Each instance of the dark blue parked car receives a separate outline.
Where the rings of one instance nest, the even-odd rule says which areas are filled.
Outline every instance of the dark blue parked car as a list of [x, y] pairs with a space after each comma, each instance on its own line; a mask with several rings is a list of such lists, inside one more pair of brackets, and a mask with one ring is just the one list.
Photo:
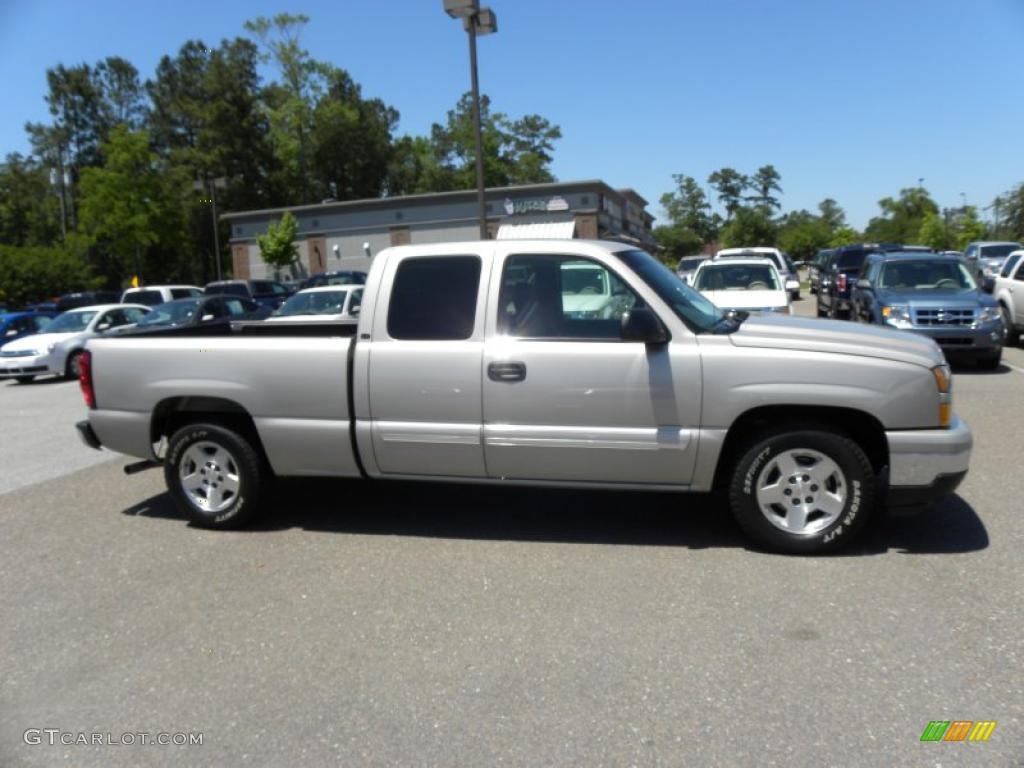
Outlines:
[[26, 311], [22, 312], [12, 312], [0, 314], [0, 346], [16, 339], [44, 330], [56, 313], [47, 312]]
[[231, 295], [255, 300], [260, 306], [272, 311], [277, 309], [294, 293], [277, 281], [255, 279], [253, 280], [229, 280], [209, 283], [204, 288], [204, 294]]
[[934, 253], [910, 252], [896, 253], [886, 252], [869, 255], [851, 294], [851, 314], [853, 319], [911, 331], [931, 337], [939, 344], [947, 358], [972, 357], [981, 367], [995, 369], [1001, 361], [1003, 328], [999, 307], [991, 294], [991, 281], [979, 286], [962, 258]]

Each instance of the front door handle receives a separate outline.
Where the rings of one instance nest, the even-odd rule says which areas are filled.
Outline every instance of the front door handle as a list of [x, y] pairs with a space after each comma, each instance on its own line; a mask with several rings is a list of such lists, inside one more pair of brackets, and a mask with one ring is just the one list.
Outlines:
[[488, 365], [488, 376], [492, 381], [501, 382], [512, 382], [523, 381], [526, 377], [526, 367], [524, 363], [520, 362], [493, 362]]

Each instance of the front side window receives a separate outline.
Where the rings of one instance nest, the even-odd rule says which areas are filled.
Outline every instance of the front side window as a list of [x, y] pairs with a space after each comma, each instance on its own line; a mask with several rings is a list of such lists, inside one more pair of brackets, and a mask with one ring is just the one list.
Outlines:
[[540, 338], [620, 340], [621, 314], [644, 303], [619, 277], [599, 263], [575, 257], [551, 255], [521, 255], [509, 257], [505, 263], [499, 300], [498, 333], [521, 338]]
[[409, 258], [401, 262], [395, 276], [388, 308], [387, 331], [391, 338], [399, 340], [464, 340], [473, 336], [482, 262], [475, 256], [450, 256]]

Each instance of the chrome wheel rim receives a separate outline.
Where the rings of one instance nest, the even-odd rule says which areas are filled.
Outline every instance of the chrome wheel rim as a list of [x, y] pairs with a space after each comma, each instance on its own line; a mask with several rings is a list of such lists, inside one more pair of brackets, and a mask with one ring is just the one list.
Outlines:
[[208, 441], [198, 441], [187, 448], [179, 461], [179, 480], [185, 496], [194, 508], [205, 513], [218, 513], [230, 506], [238, 496], [240, 488], [240, 480], [238, 464], [233, 455], [221, 445]]
[[823, 453], [810, 449], [797, 448], [784, 451], [770, 460], [762, 469], [756, 480], [756, 498], [759, 509], [770, 523], [781, 530], [794, 535], [811, 535], [826, 529], [839, 518], [844, 509], [848, 493], [848, 485], [844, 474], [835, 461]]

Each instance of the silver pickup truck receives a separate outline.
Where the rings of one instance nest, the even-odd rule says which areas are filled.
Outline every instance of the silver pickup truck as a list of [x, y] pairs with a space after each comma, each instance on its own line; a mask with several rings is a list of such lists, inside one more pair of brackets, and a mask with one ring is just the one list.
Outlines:
[[918, 508], [955, 489], [968, 469], [972, 435], [952, 411], [950, 370], [934, 341], [914, 334], [818, 319], [723, 313], [648, 254], [628, 245], [573, 240], [465, 242], [389, 248], [377, 254], [368, 277], [358, 325], [241, 323], [217, 335], [169, 332], [90, 340], [80, 376], [90, 416], [77, 427], [86, 443], [146, 459], [135, 467], [162, 464], [170, 494], [190, 520], [207, 527], [230, 527], [245, 524], [268, 498], [267, 484], [274, 476], [365, 477], [598, 488], [722, 493], [745, 532], [764, 548], [795, 553], [829, 552], [853, 539], [875, 507]]

